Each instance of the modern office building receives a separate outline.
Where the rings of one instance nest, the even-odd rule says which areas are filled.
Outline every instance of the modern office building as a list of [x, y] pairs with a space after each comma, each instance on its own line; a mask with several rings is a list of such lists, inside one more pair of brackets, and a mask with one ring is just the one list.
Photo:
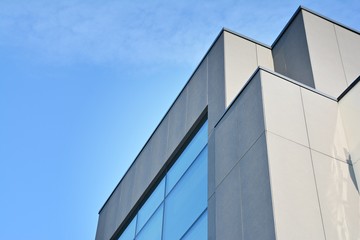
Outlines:
[[130, 239], [171, 240], [183, 239], [250, 240], [260, 239], [301, 240], [360, 239], [360, 199], [359, 195], [360, 165], [360, 33], [300, 6], [271, 47], [226, 29], [222, 30], [176, 99], [126, 173], [99, 212], [96, 240]]

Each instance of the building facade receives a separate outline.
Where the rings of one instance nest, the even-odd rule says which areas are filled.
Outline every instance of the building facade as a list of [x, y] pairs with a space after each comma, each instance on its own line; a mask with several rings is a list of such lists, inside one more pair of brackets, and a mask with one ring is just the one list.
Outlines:
[[360, 163], [360, 33], [305, 8], [300, 7], [272, 45], [268, 46], [226, 29], [222, 30], [173, 104], [100, 211], [96, 236], [96, 240], [131, 239], [215, 239], [219, 240], [240, 239], [317, 239], [360, 239], [360, 199], [359, 195]]

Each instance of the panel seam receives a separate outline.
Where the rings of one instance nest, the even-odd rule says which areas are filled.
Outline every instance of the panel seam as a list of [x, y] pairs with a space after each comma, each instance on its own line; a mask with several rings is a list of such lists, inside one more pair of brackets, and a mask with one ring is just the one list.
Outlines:
[[338, 36], [336, 31], [335, 24], [333, 24], [333, 26], [336, 42], [338, 50], [339, 56], [340, 54], [340, 59], [343, 72], [345, 79], [345, 83], [346, 81], [347, 86], [349, 86], [349, 84], [346, 74], [344, 65], [343, 61], [343, 57], [341, 53], [340, 47], [338, 39]]
[[217, 185], [215, 181], [215, 188], [213, 193], [207, 198], [210, 199], [214, 194], [215, 196], [215, 193], [218, 188], [223, 182], [227, 177], [239, 163], [244, 157], [252, 148], [263, 135], [264, 135], [265, 131], [266, 130], [264, 130], [253, 143], [239, 159], [229, 171]]
[[306, 148], [309, 148], [311, 150], [319, 153], [329, 157], [337, 161], [351, 165], [350, 163], [345, 160], [341, 159], [335, 157], [320, 151], [316, 149], [311, 148], [311, 147], [298, 142], [291, 139], [285, 137], [269, 130], [265, 130], [268, 132], [279, 137], [292, 142], [297, 144]]
[[305, 112], [305, 108], [304, 104], [303, 99], [301, 88], [299, 88], [302, 105], [303, 114], [305, 123], [306, 130], [309, 147], [311, 164], [312, 166], [313, 175], [315, 184], [315, 188], [318, 202], [319, 209], [322, 226], [325, 240], [327, 239], [325, 229], [323, 216], [321, 208], [320, 199], [319, 195], [318, 186], [315, 173], [314, 165], [313, 160], [312, 151], [310, 147], [310, 142], [309, 135], [306, 118]]

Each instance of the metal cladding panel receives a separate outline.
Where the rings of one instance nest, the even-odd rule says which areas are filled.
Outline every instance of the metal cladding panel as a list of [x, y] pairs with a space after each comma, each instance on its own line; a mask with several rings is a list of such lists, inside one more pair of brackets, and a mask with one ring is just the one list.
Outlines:
[[195, 122], [199, 117], [199, 116], [204, 110], [208, 104], [208, 95], [207, 97], [208, 91], [208, 60], [209, 59], [205, 58], [200, 65], [197, 70], [194, 74], [189, 82], [186, 87], [187, 91], [187, 99], [186, 104], [187, 102], [186, 121], [185, 126], [186, 132], [193, 126]]
[[207, 57], [208, 65], [208, 114], [209, 128], [209, 132], [213, 129], [215, 125], [219, 120], [225, 111], [225, 90], [224, 55], [224, 35], [223, 32], [213, 46]]
[[338, 107], [337, 101], [330, 99], [307, 89], [301, 88], [301, 93], [309, 141], [310, 148], [342, 161], [347, 162], [349, 156], [348, 154], [349, 150], [344, 130], [341, 116]]
[[274, 63], [274, 67], [275, 71], [311, 87], [315, 87], [314, 80], [311, 63], [310, 61], [308, 45], [305, 32], [304, 25], [303, 15], [301, 10], [297, 15], [273, 47], [272, 51]]
[[186, 133], [185, 125], [187, 112], [186, 106], [187, 108], [187, 88], [185, 88], [175, 102], [171, 108], [168, 113], [169, 118], [168, 129], [168, 135], [167, 154], [170, 155], [176, 148], [179, 144]]
[[325, 238], [316, 187], [311, 158], [310, 149], [304, 146], [267, 131], [266, 136], [271, 187], [276, 235], [277, 239], [290, 239], [295, 240], [312, 239], [316, 239], [320, 240]]
[[270, 72], [261, 71], [262, 91], [264, 106], [265, 124], [267, 130], [279, 135], [283, 137], [301, 144], [305, 146], [309, 146], [306, 128], [303, 106], [301, 97], [300, 86], [281, 78], [274, 74], [268, 73]]
[[232, 102], [241, 89], [249, 79], [257, 67], [258, 65], [257, 61], [257, 57], [256, 44], [244, 38], [240, 37], [228, 32], [224, 32], [224, 47], [225, 51], [224, 56], [225, 60], [225, 92], [226, 108]]
[[320, 204], [326, 237], [326, 239], [360, 239], [360, 200], [355, 177], [353, 166], [349, 164], [330, 157], [327, 155], [312, 150], [311, 152], [313, 161], [317, 187], [318, 191]]
[[215, 130], [215, 186], [216, 188], [234, 166], [244, 155], [264, 131], [264, 122], [261, 90], [260, 75], [258, 72], [251, 80], [248, 84], [242, 91], [229, 108], [226, 113], [218, 124]]
[[335, 25], [335, 30], [336, 36], [344, 70], [346, 76], [347, 84], [350, 85], [360, 74], [360, 35], [354, 32], [337, 25]]
[[335, 31], [334, 24], [326, 20], [306, 11], [301, 11], [304, 17], [304, 21], [306, 36], [313, 75], [315, 84], [315, 88], [334, 97], [338, 97], [346, 88], [348, 85], [346, 81], [344, 70], [342, 66], [342, 61]]
[[360, 99], [360, 81], [356, 83], [356, 84], [339, 102], [339, 107], [342, 119], [344, 125], [345, 133], [349, 149], [349, 158], [351, 162], [354, 166], [354, 170], [356, 177], [357, 181], [357, 185], [360, 186], [360, 137], [359, 139], [360, 133]]
[[[217, 188], [215, 194], [215, 209], [211, 209], [209, 204], [209, 218], [211, 212], [215, 211], [215, 231], [216, 239], [232, 239], [236, 240], [243, 239], [262, 239], [275, 240], [275, 235], [274, 220], [273, 215], [269, 177], [268, 162], [267, 156], [265, 134], [262, 134], [260, 138], [255, 142], [244, 156], [231, 170]], [[214, 231], [209, 228], [209, 235]]]
[[271, 70], [274, 71], [274, 64], [273, 60], [272, 53], [271, 49], [267, 48], [257, 44], [256, 46], [257, 56], [257, 65]]
[[208, 141], [208, 198], [211, 198], [213, 195], [215, 191], [215, 131], [212, 131], [209, 136]]

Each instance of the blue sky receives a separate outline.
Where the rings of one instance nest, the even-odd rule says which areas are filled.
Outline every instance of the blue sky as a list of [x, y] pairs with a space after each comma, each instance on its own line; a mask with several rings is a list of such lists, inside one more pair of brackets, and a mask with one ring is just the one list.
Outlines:
[[94, 0], [84, 1], [0, 0], [0, 186], [1, 192], [0, 205], [2, 209], [0, 239], [94, 239], [99, 210], [180, 91], [223, 26], [270, 45], [285, 25], [300, 4], [356, 29], [360, 29], [360, 4], [359, 0], [329, 1], [180, 1]]

